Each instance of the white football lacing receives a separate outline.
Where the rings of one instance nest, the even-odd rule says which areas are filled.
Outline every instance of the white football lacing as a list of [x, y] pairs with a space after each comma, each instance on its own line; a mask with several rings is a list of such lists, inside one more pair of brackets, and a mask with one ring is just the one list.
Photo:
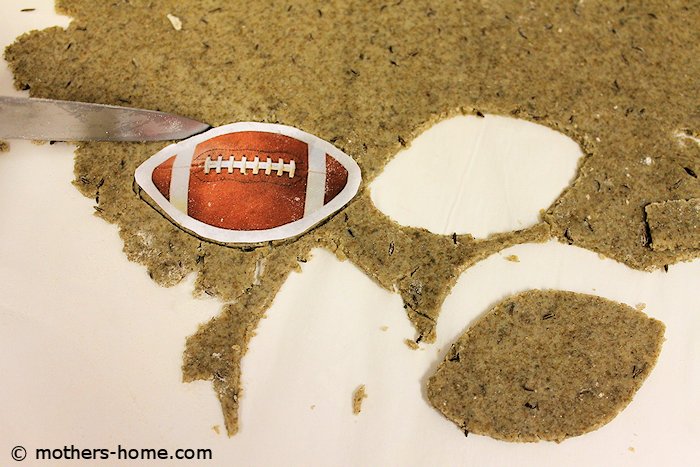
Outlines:
[[255, 176], [260, 170], [264, 170], [265, 175], [270, 175], [273, 171], [278, 176], [282, 176], [284, 172], [288, 173], [289, 178], [293, 178], [296, 168], [295, 161], [291, 160], [289, 164], [285, 164], [283, 159], [279, 158], [277, 162], [273, 162], [271, 158], [267, 157], [265, 161], [261, 161], [257, 155], [249, 162], [244, 155], [240, 160], [236, 160], [231, 155], [228, 160], [224, 160], [223, 156], [219, 155], [217, 160], [213, 161], [208, 155], [204, 164], [204, 173], [208, 175], [213, 168], [217, 174], [221, 173], [222, 169], [227, 169], [228, 173], [233, 173], [234, 169], [238, 169], [242, 175], [246, 175], [249, 168]]

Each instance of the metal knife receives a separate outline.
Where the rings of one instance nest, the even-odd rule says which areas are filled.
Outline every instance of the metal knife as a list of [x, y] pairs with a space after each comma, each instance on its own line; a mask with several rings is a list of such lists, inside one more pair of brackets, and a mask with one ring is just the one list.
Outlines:
[[205, 131], [211, 127], [207, 124], [188, 118], [162, 112], [110, 105], [45, 99], [0, 96], [0, 138], [60, 141], [151, 141], [183, 139]]

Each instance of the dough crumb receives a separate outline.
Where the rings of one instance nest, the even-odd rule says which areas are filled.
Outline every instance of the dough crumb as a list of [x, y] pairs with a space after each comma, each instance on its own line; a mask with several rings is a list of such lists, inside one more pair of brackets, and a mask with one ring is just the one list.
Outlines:
[[220, 434], [220, 426], [218, 425], [214, 425], [213, 424], [212, 429], [217, 435]]
[[413, 350], [415, 350], [419, 349], [419, 348], [418, 344], [414, 341], [410, 339], [405, 339], [404, 342], [407, 346]]
[[389, 329], [388, 326], [384, 325], [380, 327], [380, 330], [385, 332]]
[[646, 219], [650, 236], [648, 240], [650, 248], [655, 251], [676, 251], [700, 249], [700, 198], [693, 198], [651, 203], [645, 207]]
[[176, 16], [169, 13], [166, 16], [168, 20], [169, 20], [173, 27], [176, 31], [180, 31], [182, 28], [182, 21]]
[[513, 254], [514, 255], [509, 255], [504, 257], [505, 260], [511, 262], [516, 262], [516, 263], [520, 262], [520, 260], [518, 256]]
[[361, 412], [363, 399], [367, 397], [364, 384], [361, 384], [353, 393], [352, 399], [352, 403], [353, 415], [357, 415]]
[[10, 147], [8, 142], [3, 140], [0, 140], [0, 153], [6, 152], [9, 151]]
[[316, 406], [317, 405], [313, 404], [310, 406], [310, 410], [314, 410]]
[[635, 452], [635, 448], [631, 446], [628, 449], [629, 451], [633, 453]]
[[641, 302], [635, 305], [635, 309], [641, 312], [642, 311], [646, 308], [646, 304]]

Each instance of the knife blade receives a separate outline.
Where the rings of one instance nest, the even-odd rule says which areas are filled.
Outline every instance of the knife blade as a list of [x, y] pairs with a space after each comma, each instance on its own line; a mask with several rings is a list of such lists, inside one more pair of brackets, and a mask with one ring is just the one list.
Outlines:
[[207, 130], [211, 127], [204, 123], [185, 117], [157, 111], [101, 104], [46, 99], [0, 96], [0, 138], [60, 141], [154, 141], [183, 139]]

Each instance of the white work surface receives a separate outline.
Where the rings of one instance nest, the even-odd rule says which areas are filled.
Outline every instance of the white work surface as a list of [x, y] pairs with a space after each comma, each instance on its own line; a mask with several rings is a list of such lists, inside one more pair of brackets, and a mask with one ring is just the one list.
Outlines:
[[[670, 266], [669, 272], [642, 273], [588, 251], [554, 242], [516, 246], [488, 258], [464, 273], [443, 306], [435, 343], [412, 351], [402, 341], [415, 336], [398, 296], [380, 288], [354, 266], [321, 250], [284, 284], [243, 361], [243, 388], [238, 435], [227, 438], [219, 405], [209, 382], [182, 383], [180, 367], [185, 338], [220, 310], [218, 301], [191, 298], [193, 277], [169, 290], [152, 283], [142, 266], [126, 261], [116, 227], [93, 216], [93, 203], [72, 187], [72, 145], [42, 145], [12, 140], [11, 151], [0, 157], [0, 465], [56, 465], [34, 460], [36, 448], [123, 448], [212, 449], [212, 461], [66, 461], [59, 465], [341, 465], [499, 465], [687, 465], [696, 459], [700, 430], [700, 321], [696, 289], [700, 279], [700, 261]], [[452, 342], [474, 320], [507, 295], [530, 288], [552, 288], [590, 293], [632, 305], [646, 303], [645, 313], [666, 323], [666, 340], [658, 363], [631, 404], [602, 429], [560, 443], [515, 444], [463, 433], [429, 405], [424, 396], [424, 383]], [[469, 147], [460, 159], [459, 151], [445, 155], [454, 175], [449, 180], [426, 177], [410, 161], [421, 157], [408, 151], [394, 161], [372, 187], [376, 204], [400, 221], [438, 230], [466, 228], [475, 233], [527, 226], [572, 178], [577, 155], [568, 139], [533, 125], [488, 118], [481, 123], [464, 121], [439, 135], [445, 147]], [[69, 22], [54, 14], [50, 0], [4, 1], [0, 6], [0, 43], [5, 46], [23, 31]], [[544, 155], [545, 170], [537, 172], [512, 162], [518, 157], [537, 157], [543, 137], [559, 148], [562, 163], [556, 166]], [[494, 206], [480, 205], [473, 189], [481, 178], [502, 189], [482, 199], [502, 198]], [[392, 179], [405, 180], [404, 187], [425, 195], [402, 207]], [[362, 383], [369, 394], [358, 417], [351, 414], [351, 394]], [[0, 95], [27, 95], [13, 89], [6, 65], [0, 63]], [[441, 210], [428, 208], [436, 189], [449, 205]], [[23, 463], [12, 461], [11, 450], [21, 444], [28, 455]], [[469, 208], [483, 213], [462, 226], [459, 221]], [[430, 144], [415, 143], [412, 149], [429, 151]], [[467, 146], [462, 140], [470, 131], [476, 135]], [[505, 261], [506, 255], [518, 255], [520, 263]], [[518, 186], [523, 177], [530, 186]], [[19, 13], [30, 6], [37, 11]]]

